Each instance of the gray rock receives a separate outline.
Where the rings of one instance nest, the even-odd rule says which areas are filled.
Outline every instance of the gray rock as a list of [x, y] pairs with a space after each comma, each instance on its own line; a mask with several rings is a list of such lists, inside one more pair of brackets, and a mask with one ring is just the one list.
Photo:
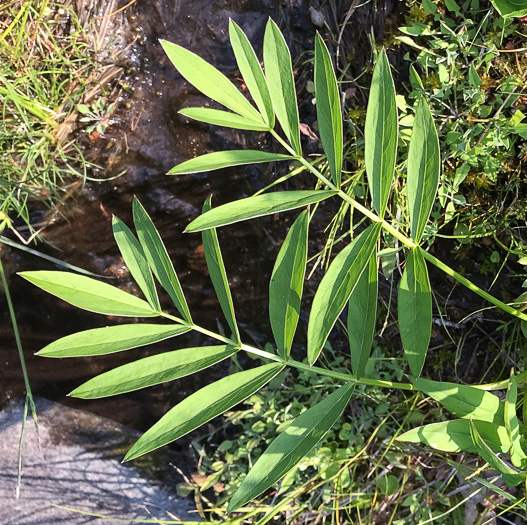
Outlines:
[[[3, 507], [0, 511], [0, 524], [13, 525], [49, 525], [58, 523], [71, 524], [107, 525], [129, 523], [130, 519], [161, 520], [199, 520], [199, 516], [191, 511], [191, 502], [177, 497], [173, 492], [179, 476], [170, 464], [171, 458], [163, 451], [131, 463], [121, 464], [124, 454], [134, 440], [138, 437], [136, 433], [103, 418], [41, 399], [37, 399], [38, 425], [38, 437], [32, 417], [28, 418], [24, 432], [20, 497], [16, 499], [18, 448], [23, 412], [23, 400], [11, 401], [0, 413], [0, 499]], [[64, 506], [86, 512], [115, 517], [110, 519], [72, 512], [52, 505]], [[172, 478], [167, 484], [167, 472]]]

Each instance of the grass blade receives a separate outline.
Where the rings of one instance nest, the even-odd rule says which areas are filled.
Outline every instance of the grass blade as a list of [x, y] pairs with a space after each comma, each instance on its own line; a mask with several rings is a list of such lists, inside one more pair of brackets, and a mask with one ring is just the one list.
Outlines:
[[384, 49], [379, 55], [372, 79], [365, 126], [365, 159], [367, 176], [371, 195], [375, 209], [379, 216], [383, 217], [390, 191], [394, 174], [396, 157], [398, 134], [398, 128], [395, 89], [386, 53]]
[[271, 128], [268, 125], [261, 122], [238, 115], [238, 114], [216, 109], [196, 107], [190, 107], [179, 110], [179, 113], [192, 119], [214, 125], [238, 129], [260, 131], [270, 131]]
[[432, 306], [431, 291], [426, 263], [418, 247], [410, 251], [406, 260], [406, 266], [399, 284], [398, 303], [398, 316], [400, 333], [404, 348], [404, 352], [410, 367], [411, 373], [417, 378], [420, 374], [424, 364], [431, 336], [432, 318]]
[[264, 123], [261, 116], [258, 112], [226, 77], [213, 66], [195, 54], [177, 45], [161, 39], [161, 44], [168, 57], [179, 72], [186, 80], [205, 95], [246, 118]]
[[161, 285], [169, 295], [177, 308], [186, 321], [192, 322], [190, 313], [178, 278], [161, 238], [149, 216], [138, 200], [134, 197], [133, 206], [133, 218], [138, 237], [149, 265]]
[[263, 53], [264, 57], [265, 74], [275, 112], [284, 132], [296, 154], [301, 156], [299, 115], [290, 53], [284, 38], [275, 22], [270, 19], [267, 24], [264, 37]]
[[191, 327], [174, 325], [140, 324], [129, 324], [93, 329], [72, 334], [57, 340], [40, 350], [37, 355], [52, 358], [74, 357], [104, 355], [155, 343], [184, 333], [189, 331]]
[[298, 191], [287, 191], [268, 193], [231, 202], [215, 208], [200, 216], [193, 221], [186, 227], [185, 232], [194, 232], [209, 228], [218, 227], [261, 216], [268, 215], [294, 209], [321, 201], [334, 195], [338, 192], [332, 191], [318, 190], [314, 191], [304, 190]]
[[[236, 320], [232, 298], [219, 243], [216, 231], [213, 227], [212, 229], [202, 231], [202, 236], [205, 256], [209, 273], [221, 307], [231, 331], [237, 342], [241, 344], [240, 336]], [[209, 197], [206, 201], [203, 207], [203, 212], [208, 212], [211, 208], [211, 198]]]
[[229, 34], [231, 43], [241, 75], [247, 88], [263, 117], [264, 121], [268, 124], [271, 130], [274, 126], [275, 118], [273, 106], [268, 86], [261, 67], [253, 48], [242, 30], [234, 21], [230, 20], [229, 25]]
[[343, 141], [342, 119], [339, 93], [336, 78], [328, 50], [322, 38], [317, 32], [315, 44], [315, 67], [314, 72], [317, 116], [320, 135], [324, 151], [327, 157], [332, 178], [336, 186], [340, 188], [341, 180]]
[[124, 365], [99, 375], [88, 381], [70, 393], [70, 396], [86, 399], [93, 399], [111, 396], [133, 391], [180, 378], [189, 375], [213, 365], [235, 353], [235, 347], [221, 345], [206, 347], [188, 348], [147, 357]]
[[292, 343], [299, 317], [307, 257], [309, 214], [305, 209], [291, 227], [278, 254], [271, 278], [269, 290], [269, 316], [273, 333], [278, 349], [278, 353], [283, 357], [289, 356]]
[[227, 167], [250, 164], [269, 162], [287, 160], [294, 160], [290, 155], [277, 154], [256, 150], [233, 150], [229, 151], [214, 152], [202, 155], [188, 160], [176, 166], [169, 171], [168, 174], [178, 174], [195, 173], [220, 169]]
[[440, 169], [440, 153], [438, 136], [430, 110], [424, 99], [421, 99], [415, 117], [408, 155], [407, 188], [410, 212], [411, 237], [418, 245], [420, 241], [434, 203], [439, 183]]
[[347, 325], [351, 354], [351, 365], [353, 374], [359, 379], [363, 374], [370, 355], [375, 329], [377, 307], [378, 283], [377, 257], [375, 252], [371, 255], [368, 267], [361, 275], [358, 282], [349, 299], [349, 305]]
[[370, 226], [336, 256], [319, 286], [313, 300], [308, 326], [308, 360], [311, 366], [315, 363], [334, 325], [356, 286], [363, 272], [368, 265], [380, 232], [381, 223]]
[[229, 503], [227, 512], [234, 511], [269, 488], [299, 462], [319, 442], [335, 423], [342, 413], [348, 403], [355, 385], [348, 384], [341, 387], [323, 400], [297, 417], [271, 444], [258, 460], [250, 471]]
[[142, 291], [150, 305], [156, 310], [160, 311], [161, 309], [154, 282], [150, 268], [144, 254], [144, 252], [139, 242], [127, 226], [118, 217], [113, 217], [112, 222], [114, 237], [121, 253], [124, 261], [134, 279]]
[[51, 294], [79, 308], [98, 313], [109, 315], [140, 317], [153, 317], [158, 316], [159, 312], [153, 309], [147, 302], [110, 285], [82, 275], [73, 274], [68, 272], [52, 271], [31, 271], [19, 273], [22, 277]]
[[190, 432], [244, 400], [262, 387], [283, 369], [284, 365], [273, 363], [225, 377], [203, 388], [186, 398], [167, 413], [134, 444], [125, 457], [125, 461], [133, 459], [165, 445]]

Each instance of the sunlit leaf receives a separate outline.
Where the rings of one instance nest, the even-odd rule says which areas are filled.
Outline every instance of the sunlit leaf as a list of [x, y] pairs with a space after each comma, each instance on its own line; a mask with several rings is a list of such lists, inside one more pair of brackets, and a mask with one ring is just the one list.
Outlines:
[[179, 174], [194, 173], [221, 169], [226, 167], [242, 165], [287, 160], [291, 160], [294, 158], [288, 155], [277, 154], [256, 150], [232, 150], [228, 151], [214, 152], [195, 157], [180, 164], [171, 169], [167, 174]]
[[184, 333], [190, 330], [188, 326], [180, 325], [134, 324], [127, 324], [93, 329], [72, 334], [53, 342], [42, 349], [37, 355], [48, 357], [72, 357], [102, 355], [130, 349], [164, 340]]
[[521, 444], [520, 433], [520, 425], [516, 410], [516, 406], [518, 390], [517, 386], [516, 377], [512, 369], [505, 401], [505, 411], [504, 409], [505, 424], [511, 443], [511, 461], [513, 465], [519, 468], [527, 468], [527, 456], [525, 453]]
[[204, 94], [214, 100], [228, 108], [250, 119], [260, 121], [265, 124], [258, 112], [229, 80], [213, 66], [195, 54], [177, 45], [164, 40], [159, 41], [168, 57], [179, 72], [186, 80]]
[[336, 186], [340, 188], [341, 177], [343, 140], [342, 121], [339, 92], [337, 82], [328, 50], [322, 38], [317, 32], [315, 43], [315, 68], [314, 72], [317, 116], [320, 135], [323, 147], [327, 157], [332, 178]]
[[235, 347], [222, 345], [217, 346], [189, 348], [168, 352], [148, 357], [123, 365], [97, 376], [86, 382], [70, 393], [70, 396], [87, 399], [106, 397], [141, 389], [189, 375], [213, 365], [235, 353]]
[[316, 405], [307, 410], [295, 419], [271, 444], [254, 465], [230, 501], [227, 511], [231, 512], [237, 509], [269, 488], [299, 462], [319, 442], [335, 423], [342, 413], [348, 403], [353, 391], [354, 385], [346, 384], [334, 392]]
[[157, 310], [161, 309], [151, 271], [141, 246], [139, 242], [127, 226], [118, 217], [113, 217], [112, 222], [114, 237], [121, 253], [124, 261], [134, 279], [144, 294], [146, 298], [152, 307]]
[[191, 322], [191, 316], [178, 278], [163, 242], [152, 221], [143, 207], [138, 200], [134, 197], [133, 206], [133, 218], [138, 237], [149, 265], [161, 285], [169, 295], [177, 308], [186, 321]]
[[[229, 325], [231, 331], [237, 342], [240, 342], [240, 337], [236, 320], [232, 298], [219, 243], [216, 231], [213, 227], [212, 229], [202, 231], [202, 236], [205, 256], [210, 276], [223, 312]], [[211, 208], [211, 198], [209, 197], [206, 201], [203, 207], [203, 212], [208, 212]]]
[[430, 214], [438, 188], [440, 171], [440, 154], [438, 136], [430, 110], [423, 98], [421, 100], [417, 109], [408, 153], [407, 188], [410, 212], [411, 236], [415, 243], [419, 243]]
[[154, 317], [159, 315], [158, 311], [153, 309], [147, 302], [110, 285], [85, 276], [67, 272], [53, 271], [32, 271], [20, 273], [21, 276], [51, 294], [56, 296], [77, 307], [90, 311], [107, 315], [112, 315], [137, 317]]
[[263, 49], [265, 74], [275, 112], [284, 132], [297, 155], [301, 155], [299, 115], [290, 53], [284, 38], [276, 24], [270, 19], [267, 24], [265, 32]]
[[349, 304], [347, 325], [351, 354], [351, 365], [353, 374], [358, 378], [363, 375], [371, 350], [375, 329], [377, 307], [378, 285], [378, 281], [377, 258], [375, 252], [371, 255], [368, 267], [361, 275], [349, 299]]
[[523, 17], [527, 15], [527, 7], [525, 4], [525, 0], [490, 0], [494, 6], [503, 17]]
[[431, 291], [426, 263], [418, 247], [408, 253], [405, 269], [399, 284], [398, 301], [398, 312], [399, 328], [405, 355], [412, 373], [415, 377], [419, 376], [424, 364], [431, 336], [432, 318], [432, 306]]
[[437, 401], [456, 416], [462, 418], [470, 418], [477, 420], [486, 421], [500, 425], [504, 425], [504, 403], [495, 395], [489, 392], [467, 385], [460, 385], [448, 382], [438, 382], [421, 378], [413, 381], [414, 385], [420, 390]]
[[231, 112], [215, 109], [199, 107], [190, 107], [179, 110], [179, 113], [183, 115], [198, 121], [214, 125], [231, 128], [238, 129], [258, 131], [269, 131], [270, 129], [269, 125], [256, 120], [247, 118]]
[[167, 413], [136, 442], [126, 455], [125, 460], [130, 460], [159, 448], [173, 441], [199, 427], [211, 419], [223, 413], [253, 394], [280, 372], [285, 366], [277, 363], [273, 363], [225, 377], [199, 390], [186, 398]]
[[[417, 443], [423, 443], [437, 450], [449, 452], [476, 452], [477, 448], [472, 438], [470, 429], [471, 423], [469, 419], [457, 419], [455, 420], [435, 423], [415, 428], [397, 437], [397, 441]], [[494, 452], [503, 453], [508, 452], [510, 446], [510, 442], [505, 427], [482, 421], [474, 421], [474, 424], [487, 443]]]
[[274, 127], [274, 111], [268, 87], [262, 70], [253, 48], [242, 30], [234, 21], [230, 20], [229, 25], [229, 34], [231, 43], [241, 75], [248, 90], [256, 104], [265, 121], [271, 129]]
[[298, 191], [286, 191], [267, 193], [235, 201], [219, 206], [200, 216], [189, 224], [184, 232], [193, 232], [205, 229], [222, 226], [257, 217], [276, 213], [297, 208], [318, 202], [328, 198], [336, 194], [338, 192], [319, 190], [315, 191], [303, 190]]
[[285, 357], [289, 355], [299, 316], [307, 256], [307, 249], [309, 218], [307, 209], [299, 216], [290, 229], [277, 257], [271, 278], [269, 290], [269, 311], [271, 326], [279, 354]]
[[356, 286], [363, 272], [368, 265], [379, 235], [381, 227], [380, 222], [370, 226], [336, 256], [322, 280], [314, 297], [308, 325], [308, 360], [311, 365], [315, 363], [334, 325]]
[[371, 195], [375, 209], [379, 216], [383, 217], [394, 175], [398, 135], [397, 111], [395, 89], [386, 53], [384, 49], [379, 55], [372, 79], [366, 117], [365, 130], [365, 159], [367, 176]]

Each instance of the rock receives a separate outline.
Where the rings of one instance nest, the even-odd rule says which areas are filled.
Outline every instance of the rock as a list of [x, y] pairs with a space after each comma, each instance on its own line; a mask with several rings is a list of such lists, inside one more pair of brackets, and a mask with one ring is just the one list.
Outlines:
[[[134, 431], [119, 427], [109, 420], [37, 397], [38, 437], [32, 417], [28, 417], [24, 432], [22, 462], [22, 479], [19, 500], [15, 497], [17, 478], [18, 448], [23, 412], [23, 400], [13, 400], [0, 413], [0, 500], [3, 505], [0, 522], [12, 525], [49, 525], [57, 523], [101, 525], [124, 524], [128, 519], [163, 520], [199, 520], [199, 515], [191, 513], [191, 502], [177, 497], [175, 491], [178, 475], [170, 463], [173, 459], [168, 452], [155, 453], [137, 461], [121, 464], [124, 453], [139, 435]], [[53, 506], [58, 505], [96, 514], [114, 516], [112, 520], [73, 512]]]

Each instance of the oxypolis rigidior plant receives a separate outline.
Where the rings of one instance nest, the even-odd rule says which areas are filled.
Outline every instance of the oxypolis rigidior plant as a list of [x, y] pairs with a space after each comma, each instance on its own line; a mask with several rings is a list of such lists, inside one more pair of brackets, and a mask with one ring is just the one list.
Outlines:
[[[239, 69], [255, 106], [250, 103], [223, 74], [191, 52], [166, 41], [161, 44], [174, 65], [186, 80], [228, 110], [185, 108], [180, 113], [203, 122], [240, 129], [269, 132], [285, 150], [282, 154], [250, 150], [214, 152], [184, 162], [171, 170], [171, 174], [203, 172], [230, 166], [273, 161], [297, 161], [317, 179], [320, 189], [305, 191], [272, 191], [213, 208], [208, 199], [201, 215], [188, 225], [186, 232], [201, 232], [208, 269], [231, 333], [229, 338], [194, 324], [177, 276], [160, 237], [143, 206], [136, 199], [133, 204], [133, 217], [137, 238], [119, 218], [113, 221], [114, 235], [125, 262], [146, 300], [85, 276], [65, 272], [41, 271], [21, 273], [28, 281], [78, 307], [107, 315], [161, 318], [169, 323], [118, 325], [81, 332], [60, 339], [41, 350], [40, 355], [50, 357], [94, 356], [130, 349], [195, 330], [219, 341], [217, 346], [181, 349], [141, 359], [101, 374], [72, 391], [73, 396], [89, 399], [124, 393], [198, 372], [242, 350], [262, 358], [267, 364], [227, 376], [195, 392], [170, 410], [133, 445], [124, 459], [132, 459], [174, 441], [236, 405], [260, 389], [287, 366], [341, 380], [342, 386], [294, 420], [259, 458], [228, 505], [233, 512], [275, 484], [319, 442], [345, 410], [357, 384], [421, 391], [439, 402], [459, 419], [422, 426], [399, 436], [399, 441], [420, 442], [442, 451], [475, 451], [512, 486], [526, 480], [527, 457], [521, 443], [516, 407], [518, 382], [527, 380], [526, 372], [492, 385], [463, 386], [419, 378], [431, 339], [432, 303], [427, 264], [434, 265], [500, 309], [526, 322], [527, 315], [489, 295], [432, 255], [420, 245], [437, 192], [440, 170], [440, 153], [436, 129], [426, 101], [421, 99], [416, 111], [407, 164], [408, 232], [384, 218], [394, 176], [398, 137], [398, 123], [395, 90], [386, 53], [380, 52], [373, 76], [365, 128], [365, 161], [372, 206], [368, 207], [351, 198], [342, 182], [343, 132], [339, 90], [328, 50], [321, 37], [317, 34], [314, 59], [317, 118], [330, 177], [324, 175], [302, 156], [299, 120], [290, 54], [281, 32], [272, 20], [267, 24], [263, 48], [265, 74], [243, 31], [232, 20], [228, 31]], [[276, 345], [276, 354], [245, 344], [241, 339], [216, 232], [216, 227], [297, 208], [305, 208], [291, 227], [276, 260], [270, 286], [269, 316]], [[342, 199], [371, 223], [335, 257], [318, 287], [310, 311], [307, 340], [308, 365], [289, 357], [299, 315], [306, 267], [309, 225], [315, 204], [326, 199]], [[374, 335], [378, 289], [378, 248], [383, 231], [405, 247], [406, 261], [398, 292], [398, 322], [405, 355], [411, 372], [410, 383], [395, 383], [364, 377]], [[315, 366], [319, 356], [339, 316], [347, 305], [351, 362], [351, 373], [341, 373]], [[154, 278], [174, 301], [179, 317], [160, 310]], [[507, 389], [504, 401], [488, 390]], [[276, 131], [275, 117], [280, 124], [285, 139]], [[509, 463], [500, 454], [510, 455]]]

